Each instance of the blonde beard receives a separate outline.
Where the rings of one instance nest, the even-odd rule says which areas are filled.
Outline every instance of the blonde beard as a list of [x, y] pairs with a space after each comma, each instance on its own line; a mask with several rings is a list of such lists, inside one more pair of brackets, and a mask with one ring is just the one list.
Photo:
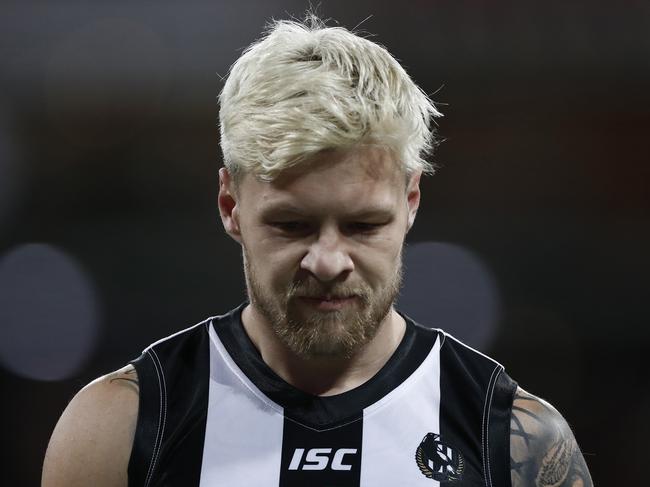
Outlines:
[[[244, 246], [244, 269], [248, 293], [251, 303], [265, 318], [280, 341], [297, 355], [305, 358], [326, 357], [351, 357], [374, 338], [382, 322], [389, 312], [399, 292], [402, 280], [402, 268], [401, 251], [397, 261], [395, 272], [391, 273], [392, 279], [379, 292], [375, 292], [365, 283], [354, 286], [339, 284], [325, 288], [312, 277], [307, 281], [294, 282], [280, 295], [263, 288]], [[321, 295], [325, 293], [332, 293], [336, 295], [356, 295], [355, 303], [347, 309], [323, 312], [313, 311], [305, 316], [296, 300], [297, 296]]]

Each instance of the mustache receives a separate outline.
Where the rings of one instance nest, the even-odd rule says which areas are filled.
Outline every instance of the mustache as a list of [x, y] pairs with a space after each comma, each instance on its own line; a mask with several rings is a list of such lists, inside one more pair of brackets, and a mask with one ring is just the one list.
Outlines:
[[313, 280], [304, 281], [294, 282], [289, 289], [287, 295], [288, 299], [299, 297], [314, 298], [340, 299], [344, 298], [355, 297], [360, 298], [363, 302], [367, 301], [370, 291], [365, 285], [353, 285], [340, 283], [331, 285], [324, 285]]

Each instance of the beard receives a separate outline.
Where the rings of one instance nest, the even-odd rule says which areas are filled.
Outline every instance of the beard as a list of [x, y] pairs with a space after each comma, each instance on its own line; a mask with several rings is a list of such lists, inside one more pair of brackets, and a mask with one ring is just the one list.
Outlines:
[[[388, 282], [378, 290], [374, 290], [365, 282], [354, 284], [341, 282], [325, 284], [311, 276], [290, 282], [281, 291], [274, 291], [260, 282], [254, 265], [251, 261], [244, 246], [243, 251], [244, 268], [248, 294], [251, 303], [264, 317], [277, 337], [290, 351], [303, 358], [330, 357], [351, 357], [374, 338], [382, 322], [390, 310], [399, 292], [402, 281], [402, 264], [401, 251]], [[321, 311], [307, 306], [304, 302], [299, 302], [305, 297], [316, 297], [325, 295], [340, 297], [354, 296], [353, 302], [342, 309]]]

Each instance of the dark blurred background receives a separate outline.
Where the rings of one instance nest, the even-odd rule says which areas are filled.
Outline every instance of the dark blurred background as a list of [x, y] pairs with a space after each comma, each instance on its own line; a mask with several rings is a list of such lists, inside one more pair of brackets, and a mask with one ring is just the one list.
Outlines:
[[[422, 322], [444, 328], [500, 361], [522, 386], [554, 403], [574, 428], [597, 485], [638, 484], [648, 451], [650, 396], [647, 361], [649, 351], [650, 199], [648, 143], [650, 126], [650, 3], [641, 1], [557, 2], [456, 0], [384, 2], [322, 1], [319, 14], [371, 33], [395, 55], [446, 115], [438, 121], [443, 142], [436, 155], [439, 173], [423, 182], [423, 206], [408, 241], [403, 309]], [[123, 365], [151, 342], [239, 304], [245, 294], [238, 248], [222, 231], [216, 207], [217, 171], [220, 164], [216, 98], [230, 64], [260, 33], [267, 19], [302, 15], [308, 5], [303, 1], [238, 1], [1, 2], [0, 10], [0, 420], [3, 485], [38, 485], [42, 460], [50, 433], [70, 398], [88, 381]]]

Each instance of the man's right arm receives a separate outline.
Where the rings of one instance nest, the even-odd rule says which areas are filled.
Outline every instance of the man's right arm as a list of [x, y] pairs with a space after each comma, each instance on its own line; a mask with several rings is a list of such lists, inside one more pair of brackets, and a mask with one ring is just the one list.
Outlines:
[[72, 400], [63, 413], [52, 434], [45, 458], [42, 477], [42, 487], [127, 487], [128, 483], [127, 471], [137, 420], [139, 393], [138, 376], [133, 366], [129, 365], [119, 370], [99, 378], [84, 387]]

